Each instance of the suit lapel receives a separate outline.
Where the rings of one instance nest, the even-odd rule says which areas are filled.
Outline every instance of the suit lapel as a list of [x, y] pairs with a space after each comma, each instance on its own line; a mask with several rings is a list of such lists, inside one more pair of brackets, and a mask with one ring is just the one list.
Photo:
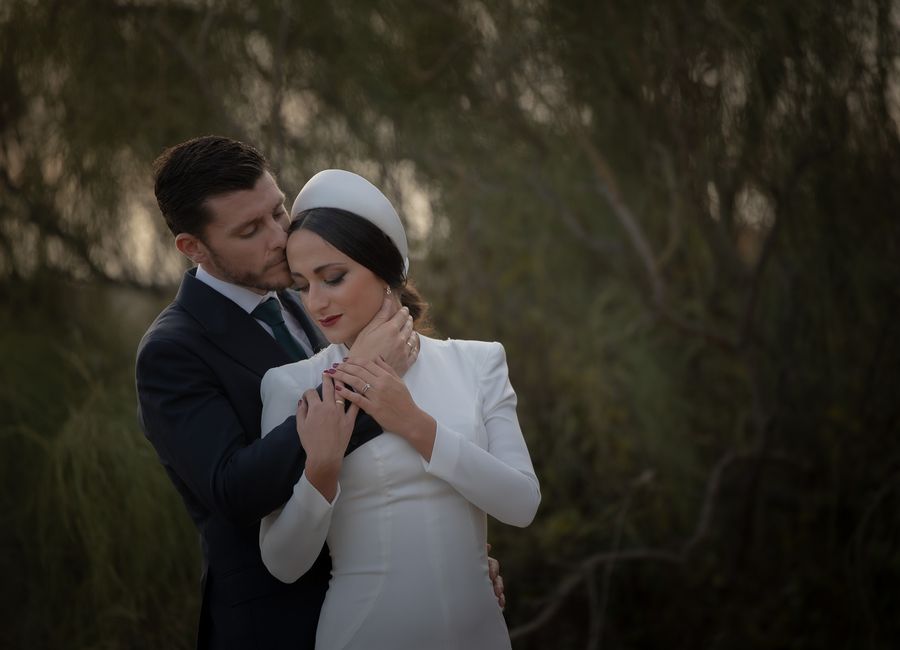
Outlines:
[[175, 301], [203, 326], [210, 341], [224, 353], [260, 376], [271, 368], [290, 363], [291, 359], [281, 347], [254, 319], [235, 303], [201, 281], [196, 279], [194, 269], [186, 272]]

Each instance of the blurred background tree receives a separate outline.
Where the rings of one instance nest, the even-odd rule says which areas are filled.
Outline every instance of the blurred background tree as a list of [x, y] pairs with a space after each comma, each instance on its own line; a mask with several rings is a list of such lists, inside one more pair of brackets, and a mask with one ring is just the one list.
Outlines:
[[415, 249], [413, 274], [431, 301], [441, 335], [501, 340], [507, 348], [521, 419], [542, 485], [543, 501], [536, 523], [524, 531], [492, 524], [491, 537], [509, 588], [507, 616], [516, 647], [884, 648], [900, 637], [900, 469], [899, 344], [893, 333], [900, 308], [900, 6], [895, 2], [598, 2], [554, 0], [337, 3], [154, 1], [60, 2], [7, 0], [0, 9], [0, 290], [6, 307], [0, 320], [3, 505], [0, 646], [57, 648], [189, 648], [196, 618], [197, 538], [134, 420], [133, 352], [142, 331], [169, 298], [183, 268], [153, 203], [149, 164], [164, 147], [203, 133], [220, 133], [252, 142], [268, 154], [289, 197], [318, 169], [353, 168], [386, 190], [407, 218]]

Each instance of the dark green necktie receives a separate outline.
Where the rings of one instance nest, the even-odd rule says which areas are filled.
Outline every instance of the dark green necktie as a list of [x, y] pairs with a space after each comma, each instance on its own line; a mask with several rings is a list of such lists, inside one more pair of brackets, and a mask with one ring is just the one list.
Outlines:
[[280, 304], [276, 298], [270, 297], [255, 308], [250, 314], [255, 318], [264, 322], [272, 328], [275, 339], [288, 354], [294, 362], [308, 358], [306, 354], [291, 334], [286, 325], [281, 310]]

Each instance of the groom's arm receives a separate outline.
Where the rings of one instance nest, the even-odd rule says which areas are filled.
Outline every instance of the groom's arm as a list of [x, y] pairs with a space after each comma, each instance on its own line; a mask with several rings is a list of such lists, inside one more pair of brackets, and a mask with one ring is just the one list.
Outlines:
[[245, 430], [216, 373], [192, 350], [180, 343], [168, 340], [149, 340], [138, 353], [136, 373], [140, 420], [145, 433], [163, 462], [177, 478], [185, 495], [205, 510], [219, 512], [236, 523], [249, 524], [260, 519], [286, 501], [302, 470], [305, 458], [292, 417], [286, 420], [261, 440]]
[[[305, 455], [297, 434], [295, 418], [289, 417], [260, 440], [247, 433], [225, 392], [218, 375], [196, 351], [182, 341], [152, 337], [144, 342], [138, 353], [136, 374], [140, 421], [143, 429], [162, 461], [177, 477], [183, 494], [208, 511], [218, 511], [234, 522], [247, 524], [257, 521], [286, 502], [304, 467]], [[387, 358], [405, 370], [413, 362], [417, 348], [407, 345], [412, 325], [409, 315], [399, 310], [391, 316], [386, 304], [374, 321], [357, 339], [361, 350]], [[381, 429], [369, 415], [359, 414], [347, 453], [379, 434]]]

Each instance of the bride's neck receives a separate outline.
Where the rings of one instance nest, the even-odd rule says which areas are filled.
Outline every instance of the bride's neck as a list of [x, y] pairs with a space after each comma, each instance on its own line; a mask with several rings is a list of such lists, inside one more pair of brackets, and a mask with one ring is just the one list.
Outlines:
[[[352, 347], [359, 335], [364, 329], [370, 325], [377, 315], [376, 313], [369, 322], [365, 325], [351, 338], [341, 343], [348, 348], [348, 351]], [[399, 299], [395, 297], [398, 310], [402, 305]]]

